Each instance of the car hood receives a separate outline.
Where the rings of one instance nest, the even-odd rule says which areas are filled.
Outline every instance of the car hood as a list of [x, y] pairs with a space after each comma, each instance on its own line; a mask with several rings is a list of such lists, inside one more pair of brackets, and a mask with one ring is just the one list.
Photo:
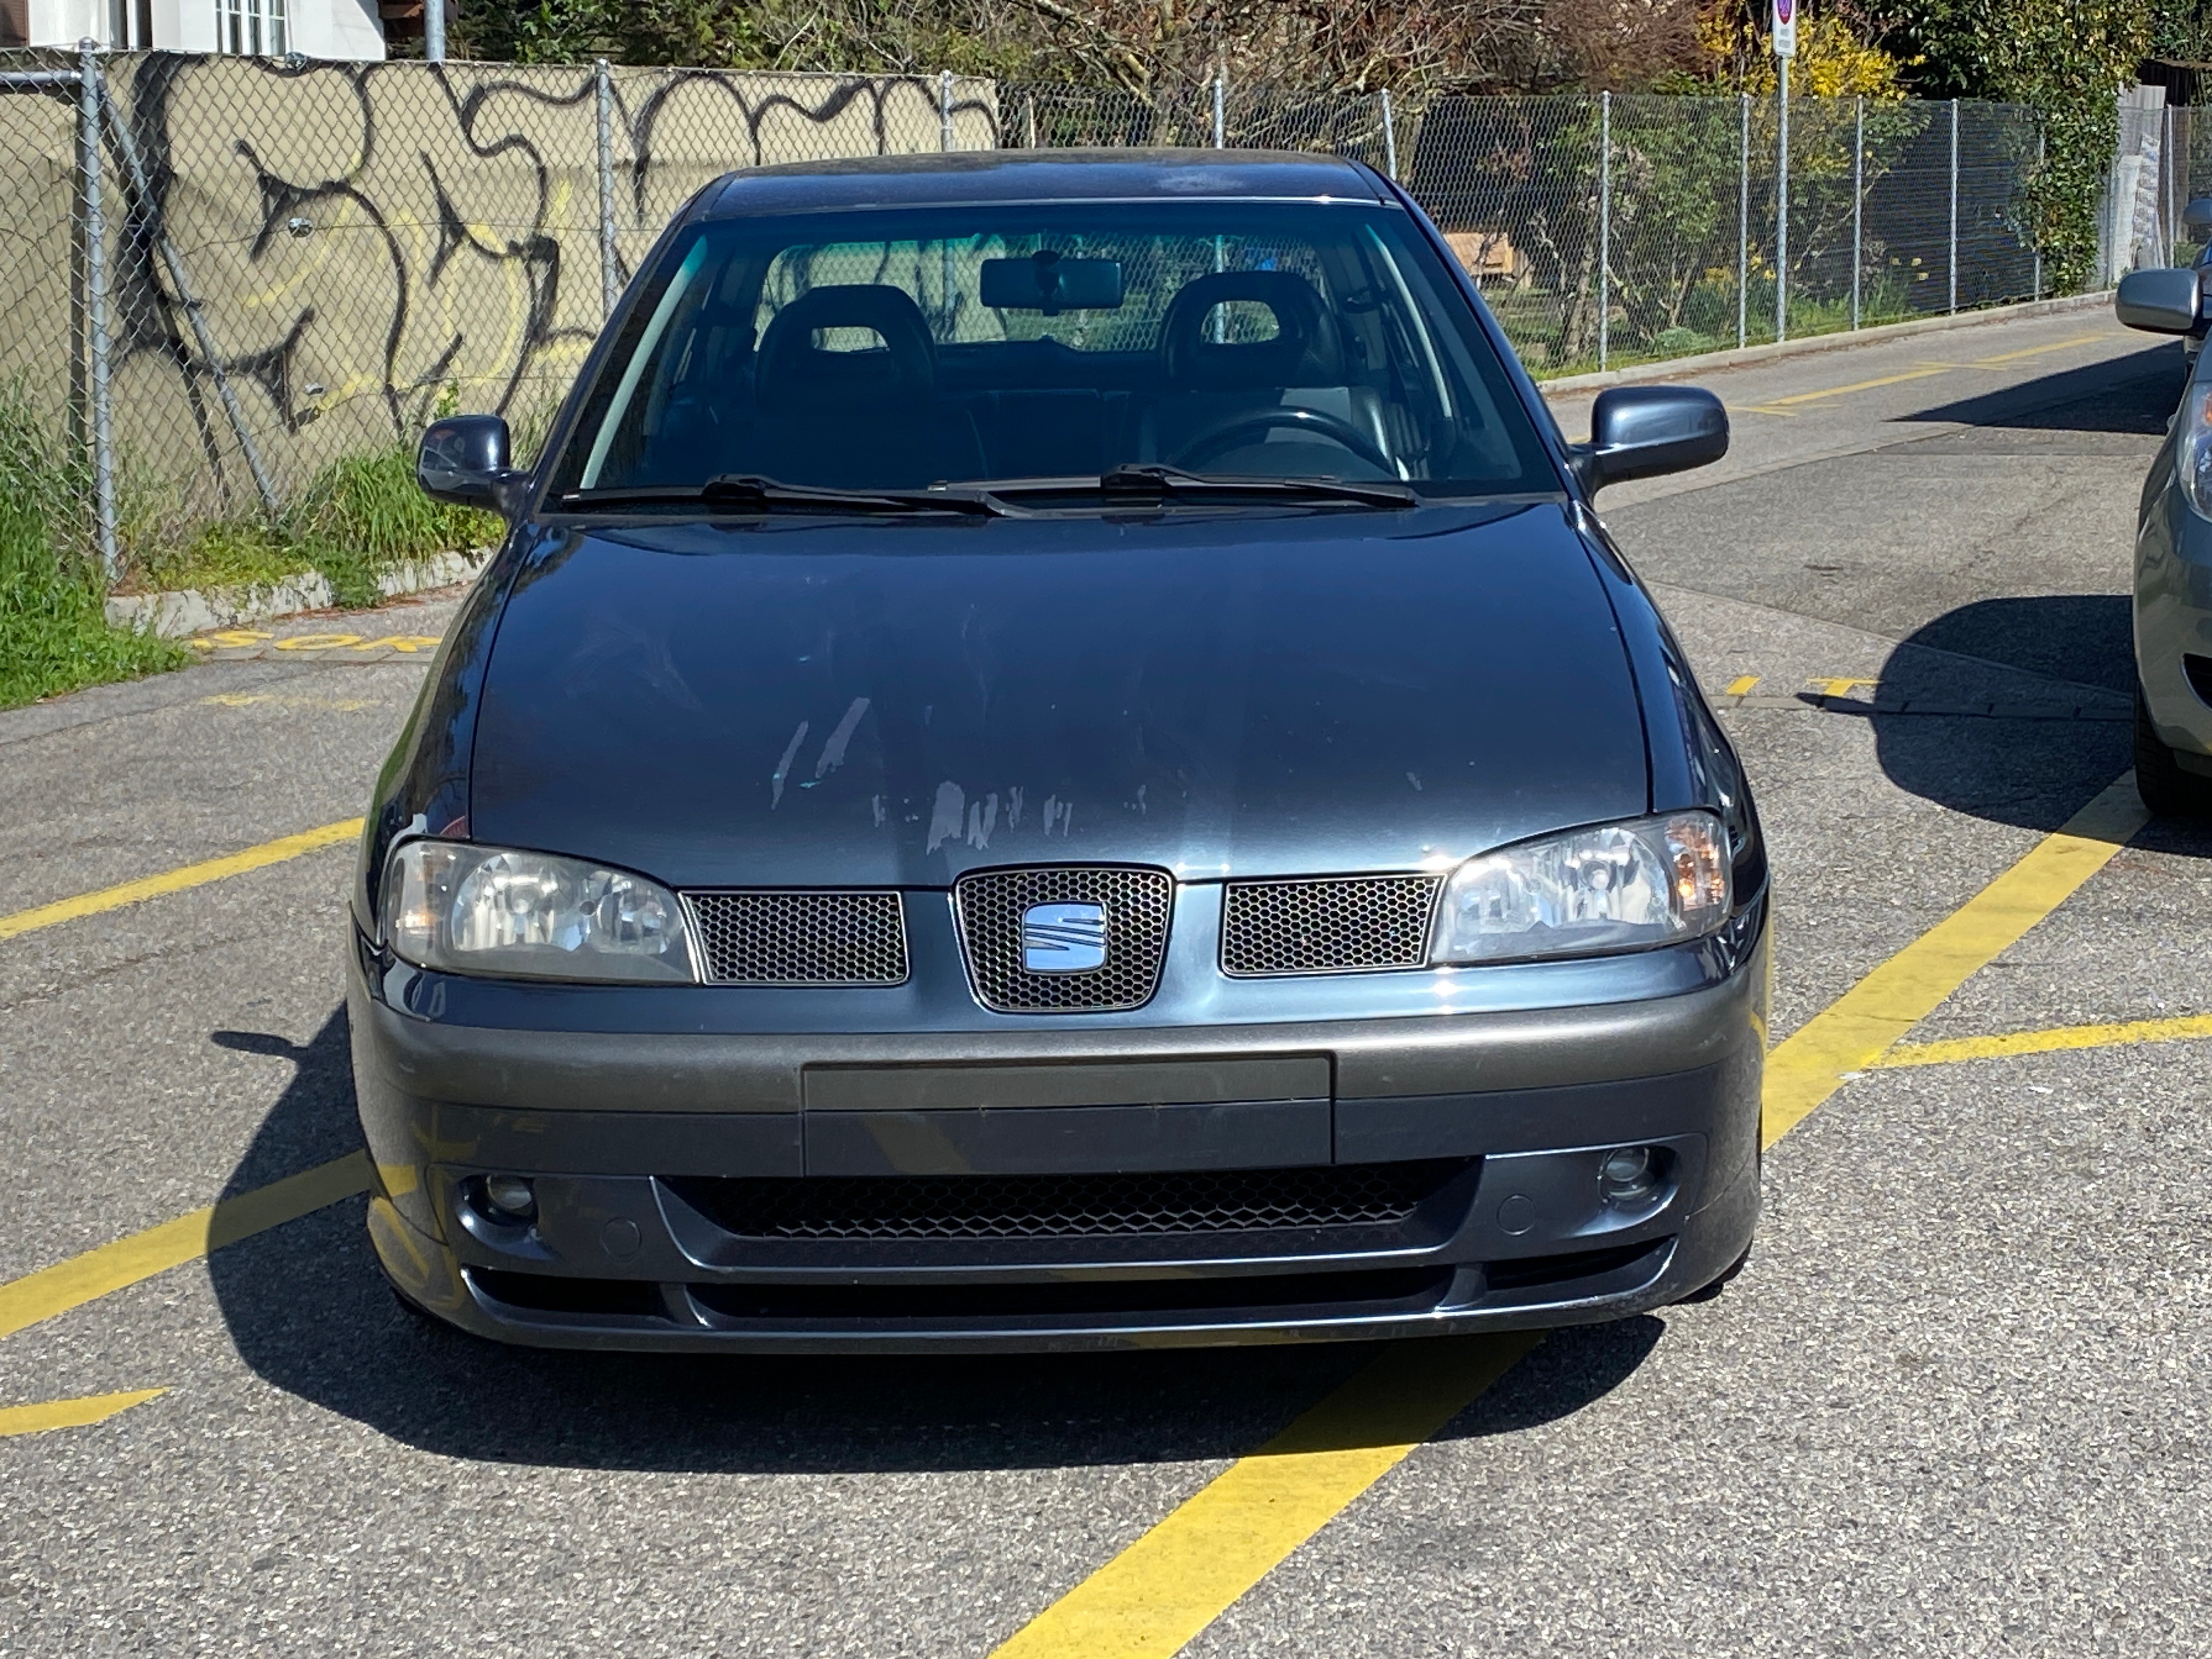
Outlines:
[[1415, 509], [995, 520], [772, 519], [550, 529], [523, 566], [497, 627], [474, 743], [468, 820], [475, 840], [587, 856], [680, 884], [944, 884], [963, 870], [1020, 861], [1141, 861], [1193, 879], [1429, 866], [1548, 830], [1644, 811], [1649, 787], [1643, 725], [1623, 641], [1583, 538], [1555, 500]]

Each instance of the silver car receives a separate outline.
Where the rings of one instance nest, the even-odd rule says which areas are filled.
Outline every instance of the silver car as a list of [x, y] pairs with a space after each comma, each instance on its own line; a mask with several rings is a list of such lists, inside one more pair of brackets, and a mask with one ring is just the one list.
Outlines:
[[[2136, 728], [2136, 778], [2145, 804], [2161, 815], [2212, 817], [2212, 382], [2202, 354], [2196, 355], [2179, 409], [2146, 481], [2139, 518], [2133, 615], [2138, 678]], [[2130, 327], [2195, 339], [2206, 321], [2200, 274], [2194, 269], [2160, 269], [2132, 273], [2122, 280], [2115, 302], [2118, 319]]]

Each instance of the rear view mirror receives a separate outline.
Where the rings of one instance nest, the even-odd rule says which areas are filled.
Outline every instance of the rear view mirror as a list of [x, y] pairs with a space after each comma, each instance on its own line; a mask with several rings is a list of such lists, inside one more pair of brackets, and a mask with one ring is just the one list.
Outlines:
[[2212, 198], [2202, 198], [2190, 200], [2183, 211], [2183, 228], [2193, 239], [2203, 240], [2212, 234]]
[[2115, 300], [2115, 313], [2118, 321], [2130, 328], [2166, 334], [2188, 334], [2195, 329], [2199, 319], [2199, 276], [2195, 270], [2175, 268], [2135, 271], [2121, 277]]
[[980, 289], [982, 304], [992, 308], [1038, 311], [1049, 317], [1066, 310], [1115, 309], [1123, 302], [1123, 268], [1118, 260], [1065, 258], [1048, 249], [1030, 258], [988, 259], [981, 264]]
[[417, 483], [432, 498], [453, 504], [486, 508], [512, 517], [525, 475], [514, 471], [510, 465], [511, 438], [505, 419], [491, 414], [449, 416], [432, 422], [424, 432], [417, 458]]
[[1592, 409], [1590, 442], [1574, 450], [1575, 466], [1585, 489], [1593, 492], [1605, 484], [1673, 473], [1707, 465], [1726, 455], [1729, 440], [1729, 417], [1718, 397], [1701, 388], [1671, 386], [1613, 387], [1600, 394]]

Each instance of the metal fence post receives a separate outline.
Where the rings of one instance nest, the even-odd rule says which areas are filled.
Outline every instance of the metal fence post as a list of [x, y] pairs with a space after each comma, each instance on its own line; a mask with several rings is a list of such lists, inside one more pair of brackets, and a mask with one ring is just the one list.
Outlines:
[[953, 113], [953, 75], [950, 70], [940, 71], [939, 83], [940, 150], [949, 152], [954, 149]]
[[[1225, 63], [1218, 67], [1212, 85], [1212, 147], [1218, 149], [1225, 148]], [[1216, 305], [1211, 312], [1211, 331], [1213, 343], [1225, 343], [1226, 315], [1224, 307]], [[1213, 265], [1217, 275], [1225, 270], [1225, 241], [1220, 234], [1214, 237]]]
[[1948, 278], [1948, 311], [1954, 314], [1958, 307], [1958, 231], [1960, 100], [1954, 98], [1951, 102], [1949, 157]]
[[1597, 305], [1598, 316], [1598, 367], [1601, 373], [1607, 368], [1609, 336], [1610, 279], [1610, 91], [1600, 94], [1600, 185], [1599, 255]]
[[1386, 88], [1380, 92], [1382, 125], [1388, 176], [1395, 182], [1398, 179], [1399, 173], [1391, 93]]
[[1778, 105], [1776, 278], [1776, 342], [1780, 343], [1787, 339], [1786, 295], [1788, 283], [1789, 127], [1790, 59], [1779, 58]]
[[1856, 99], [1853, 173], [1851, 307], [1851, 327], [1856, 331], [1862, 325], [1863, 224], [1865, 99], [1862, 96]]
[[613, 92], [610, 64], [603, 58], [597, 60], [594, 68], [597, 113], [597, 158], [599, 216], [599, 242], [604, 316], [612, 314], [619, 293], [614, 179]]
[[120, 575], [114, 492], [106, 250], [102, 186], [100, 112], [103, 88], [95, 42], [87, 38], [80, 42], [78, 163], [85, 214], [83, 260], [85, 275], [89, 414], [94, 539], [103, 575], [111, 586]]
[[447, 40], [445, 6], [446, 0], [426, 0], [422, 9], [425, 60], [434, 63], [444, 62], [447, 57]]
[[2161, 128], [2159, 202], [2162, 236], [2160, 260], [2161, 266], [2173, 262], [2179, 219], [2175, 199], [2173, 151], [2175, 106], [2170, 102], [2161, 106], [2160, 119]]
[[1737, 344], [1740, 349], [1747, 343], [1747, 285], [1750, 186], [1749, 175], [1751, 100], [1748, 92], [1740, 94], [1740, 177]]
[[[2043, 264], [2039, 234], [2035, 237], [2033, 250], [2033, 297], [2039, 301], [2042, 297]], [[2046, 135], [2041, 125], [2039, 114], [2038, 149], [2036, 165], [2036, 173], [2039, 185], [2045, 166]]]

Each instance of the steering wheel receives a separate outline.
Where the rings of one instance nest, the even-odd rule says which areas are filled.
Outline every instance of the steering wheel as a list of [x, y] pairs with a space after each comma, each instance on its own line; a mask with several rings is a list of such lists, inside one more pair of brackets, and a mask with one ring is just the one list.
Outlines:
[[1294, 429], [1327, 440], [1375, 467], [1386, 477], [1397, 477], [1398, 467], [1373, 441], [1345, 420], [1317, 410], [1295, 407], [1273, 409], [1231, 417], [1206, 428], [1184, 442], [1172, 456], [1164, 458], [1170, 465], [1194, 469], [1218, 455], [1235, 449], [1249, 439], [1275, 429]]

